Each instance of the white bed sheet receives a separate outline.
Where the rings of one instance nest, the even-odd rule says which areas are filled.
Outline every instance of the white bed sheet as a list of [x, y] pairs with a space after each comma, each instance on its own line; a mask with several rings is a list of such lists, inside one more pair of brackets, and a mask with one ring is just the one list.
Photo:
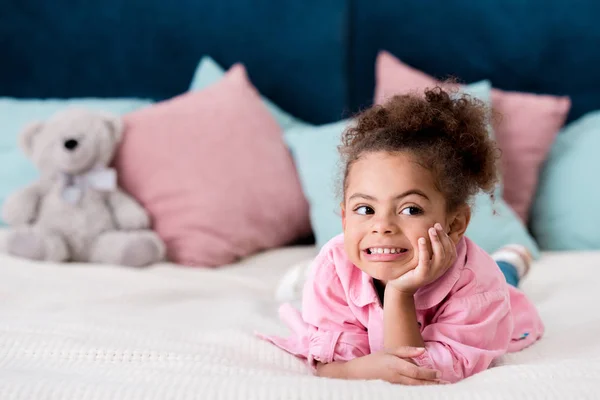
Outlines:
[[457, 384], [432, 387], [402, 387], [380, 382], [339, 381], [312, 377], [301, 361], [254, 337], [253, 330], [283, 334], [287, 331], [277, 319], [275, 289], [281, 277], [297, 262], [310, 259], [316, 253], [313, 247], [296, 247], [270, 251], [221, 269], [194, 269], [165, 264], [143, 270], [97, 265], [58, 265], [34, 263], [0, 256], [0, 399], [277, 399], [552, 399], [600, 399], [600, 252], [546, 254], [535, 265], [523, 288], [536, 303], [547, 326], [547, 331], [542, 341], [522, 352], [505, 356], [489, 370]]

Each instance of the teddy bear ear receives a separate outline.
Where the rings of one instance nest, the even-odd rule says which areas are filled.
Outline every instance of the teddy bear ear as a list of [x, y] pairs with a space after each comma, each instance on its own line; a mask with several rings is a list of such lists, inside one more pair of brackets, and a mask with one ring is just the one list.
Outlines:
[[23, 152], [29, 157], [31, 157], [33, 150], [35, 137], [40, 133], [45, 123], [37, 121], [29, 124], [20, 132], [18, 142], [19, 140], [19, 145]]
[[124, 129], [124, 123], [121, 117], [115, 115], [106, 114], [102, 115], [103, 121], [107, 126], [115, 142], [116, 143], [120, 142]]

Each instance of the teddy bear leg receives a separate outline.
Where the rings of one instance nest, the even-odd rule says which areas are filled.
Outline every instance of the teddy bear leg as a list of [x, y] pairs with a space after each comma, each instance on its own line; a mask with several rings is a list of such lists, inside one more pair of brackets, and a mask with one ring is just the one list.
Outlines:
[[10, 230], [4, 230], [0, 236], [0, 249], [4, 252], [13, 256], [39, 261], [62, 262], [67, 261], [69, 257], [68, 247], [64, 240], [61, 236], [44, 231], [34, 226], [25, 226]]
[[111, 231], [101, 234], [94, 243], [90, 256], [90, 262], [137, 267], [142, 267], [163, 261], [165, 256], [165, 247], [163, 242], [154, 231], [142, 230], [125, 232], [117, 231]]

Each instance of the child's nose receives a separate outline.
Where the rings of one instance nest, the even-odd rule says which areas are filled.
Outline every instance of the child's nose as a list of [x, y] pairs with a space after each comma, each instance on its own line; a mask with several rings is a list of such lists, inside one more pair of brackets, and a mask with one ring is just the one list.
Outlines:
[[391, 218], [382, 217], [375, 221], [373, 226], [372, 233], [385, 234], [392, 234], [396, 233], [400, 230], [394, 222], [393, 222]]

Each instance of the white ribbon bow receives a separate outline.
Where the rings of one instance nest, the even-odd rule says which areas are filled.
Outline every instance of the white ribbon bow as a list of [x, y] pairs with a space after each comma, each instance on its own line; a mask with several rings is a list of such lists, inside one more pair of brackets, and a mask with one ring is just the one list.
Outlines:
[[62, 174], [64, 185], [62, 192], [62, 196], [64, 200], [72, 204], [78, 203], [85, 189], [92, 188], [101, 191], [111, 191], [115, 190], [117, 186], [116, 172], [114, 168], [99, 167], [91, 170], [83, 174], [74, 175], [70, 174]]

